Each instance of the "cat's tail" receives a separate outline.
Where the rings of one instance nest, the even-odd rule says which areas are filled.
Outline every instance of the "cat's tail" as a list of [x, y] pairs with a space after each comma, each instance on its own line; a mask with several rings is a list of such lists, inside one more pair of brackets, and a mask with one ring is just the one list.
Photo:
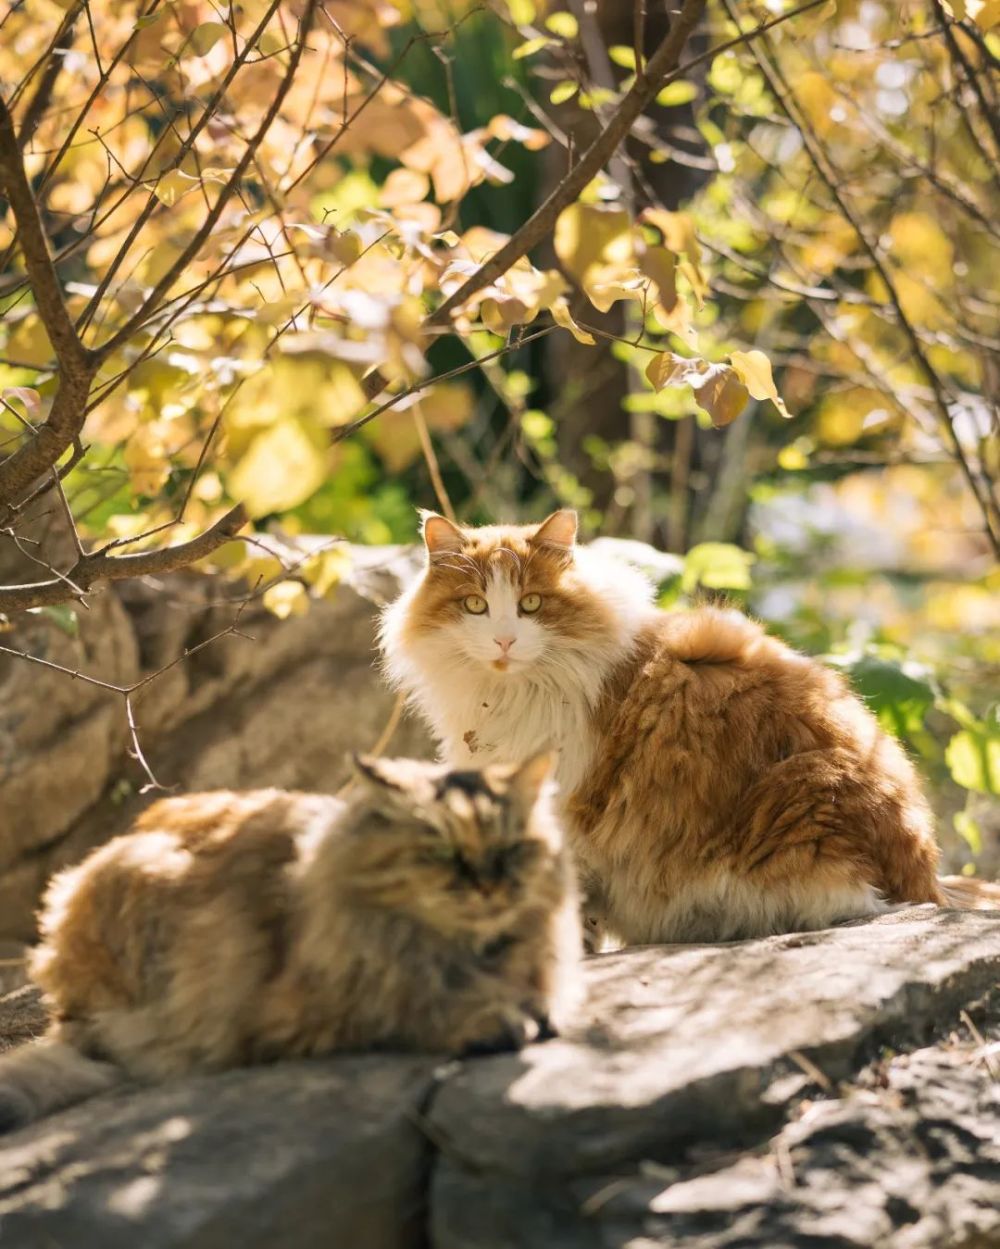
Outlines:
[[946, 906], [966, 910], [1000, 910], [1000, 883], [994, 883], [972, 878], [957, 876], [939, 878], [938, 885]]
[[0, 1133], [13, 1130], [64, 1107], [109, 1089], [124, 1079], [124, 1073], [116, 1066], [88, 1058], [72, 1045], [54, 1035], [39, 1038], [0, 1057]]

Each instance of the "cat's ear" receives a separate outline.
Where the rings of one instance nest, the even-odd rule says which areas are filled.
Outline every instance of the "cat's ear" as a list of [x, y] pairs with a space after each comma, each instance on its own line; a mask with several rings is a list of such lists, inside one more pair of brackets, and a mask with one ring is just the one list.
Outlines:
[[575, 545], [578, 526], [578, 515], [573, 509], [562, 509], [553, 513], [544, 520], [529, 540], [534, 545], [547, 546], [556, 548], [567, 553], [572, 551]]
[[503, 768], [504, 778], [509, 792], [523, 810], [528, 811], [534, 806], [545, 784], [553, 773], [557, 756], [555, 750], [545, 750], [531, 757], [519, 766]]
[[406, 778], [397, 761], [359, 753], [352, 753], [349, 758], [356, 777], [372, 788], [379, 788], [402, 793], [407, 787]]
[[465, 540], [461, 530], [443, 516], [424, 510], [421, 514], [422, 520], [422, 534], [425, 546], [431, 559], [458, 551], [463, 547]]
[[418, 817], [425, 805], [433, 799], [433, 786], [426, 773], [426, 765], [413, 760], [386, 758], [354, 753], [349, 756], [354, 775], [372, 808], [390, 819]]

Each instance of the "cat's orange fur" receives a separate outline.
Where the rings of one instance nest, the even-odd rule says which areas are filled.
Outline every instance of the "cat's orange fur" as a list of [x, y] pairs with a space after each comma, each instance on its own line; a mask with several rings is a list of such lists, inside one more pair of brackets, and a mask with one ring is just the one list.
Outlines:
[[330, 796], [270, 791], [197, 794], [160, 801], [139, 818], [133, 833], [114, 839], [53, 881], [46, 898], [31, 974], [45, 992], [53, 1021], [47, 1037], [0, 1058], [0, 1131], [108, 1087], [125, 1076], [146, 1081], [276, 1059], [375, 1046], [449, 1052], [516, 1046], [537, 1037], [572, 1005], [581, 938], [575, 880], [543, 786], [551, 761], [542, 755], [519, 768], [455, 773], [437, 765], [406, 760], [359, 760], [357, 784], [347, 805]]
[[575, 546], [576, 516], [559, 511], [540, 526], [461, 529], [434, 515], [426, 519], [427, 571], [386, 613], [382, 637], [388, 669], [437, 731], [448, 761], [517, 761], [548, 739], [559, 746], [563, 814], [588, 895], [590, 917], [624, 941], [721, 940], [816, 927], [904, 902], [1000, 906], [1000, 887], [965, 881], [939, 881], [931, 815], [916, 772], [896, 740], [886, 735], [840, 675], [787, 647], [737, 611], [704, 608], [672, 613], [656, 610], [632, 573]]

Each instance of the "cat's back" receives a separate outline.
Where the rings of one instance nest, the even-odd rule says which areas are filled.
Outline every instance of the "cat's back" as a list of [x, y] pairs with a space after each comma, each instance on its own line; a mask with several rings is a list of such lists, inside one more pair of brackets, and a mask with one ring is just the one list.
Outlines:
[[702, 606], [688, 612], [654, 612], [638, 635], [633, 652], [608, 681], [595, 721], [601, 728], [594, 768], [574, 798], [575, 815], [586, 824], [594, 824], [608, 808], [607, 794], [627, 790], [634, 804], [662, 802], [663, 784], [669, 783], [671, 801], [679, 816], [688, 807], [691, 825], [702, 825], [711, 813], [736, 802], [748, 785], [775, 762], [801, 752], [827, 749], [875, 732], [873, 720], [850, 693], [839, 675], [767, 635], [758, 623], [734, 610]]
[[206, 946], [227, 951], [259, 930], [280, 924], [288, 900], [285, 868], [299, 856], [301, 842], [314, 826], [334, 820], [338, 805], [334, 798], [271, 789], [241, 792], [221, 791], [183, 795], [157, 801], [138, 817], [129, 832], [96, 849], [80, 864], [55, 876], [46, 893], [40, 917], [41, 942], [33, 959], [32, 974], [65, 1013], [136, 1002], [146, 996], [156, 964], [166, 950], [177, 951], [197, 936]]
[[702, 717], [725, 720], [767, 714], [772, 722], [783, 713], [791, 718], [780, 731], [793, 731], [793, 720], [817, 739], [808, 744], [819, 746], [829, 730], [829, 707], [849, 697], [841, 676], [766, 634], [760, 624], [736, 610], [701, 606], [685, 612], [658, 612], [651, 616], [638, 637], [635, 650], [618, 675], [608, 696], [621, 708], [643, 720], [674, 712], [677, 731], [694, 724], [703, 732]]

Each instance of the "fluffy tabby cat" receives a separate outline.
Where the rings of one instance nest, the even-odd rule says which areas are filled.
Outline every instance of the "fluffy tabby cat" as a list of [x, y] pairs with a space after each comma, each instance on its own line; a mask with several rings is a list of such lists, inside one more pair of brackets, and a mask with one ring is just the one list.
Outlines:
[[199, 793], [158, 802], [140, 817], [132, 833], [113, 840], [53, 881], [47, 895], [31, 974], [46, 994], [53, 1021], [48, 1036], [0, 1059], [0, 1121], [7, 1129], [129, 1078], [148, 1081], [269, 1060], [375, 1046], [456, 1053], [514, 1047], [543, 1035], [572, 1003], [581, 938], [574, 878], [544, 784], [551, 760], [540, 755], [518, 767], [457, 772], [409, 760], [356, 759], [359, 783], [347, 805], [327, 796], [276, 791]]
[[536, 526], [461, 528], [434, 514], [425, 515], [426, 571], [384, 615], [382, 641], [389, 674], [428, 719], [451, 766], [522, 760], [543, 742], [558, 744], [562, 812], [587, 892], [588, 923], [630, 943], [732, 939], [822, 926], [905, 902], [1000, 907], [1000, 886], [937, 877], [938, 850], [918, 776], [896, 741], [887, 736], [840, 676], [774, 639], [740, 613], [708, 607], [670, 614], [650, 606], [650, 587], [638, 572], [576, 547], [576, 515], [563, 509]]

